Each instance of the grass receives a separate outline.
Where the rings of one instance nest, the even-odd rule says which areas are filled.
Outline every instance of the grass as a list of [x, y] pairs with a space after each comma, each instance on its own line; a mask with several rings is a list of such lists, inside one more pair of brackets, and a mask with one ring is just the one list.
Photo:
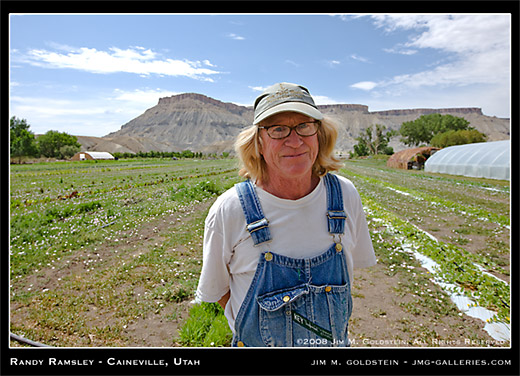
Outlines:
[[222, 308], [216, 303], [208, 303], [202, 302], [201, 304], [197, 304], [190, 310], [190, 314], [188, 319], [182, 327], [179, 333], [180, 335], [179, 341], [183, 346], [196, 347], [217, 347], [230, 346], [232, 338], [232, 334]]

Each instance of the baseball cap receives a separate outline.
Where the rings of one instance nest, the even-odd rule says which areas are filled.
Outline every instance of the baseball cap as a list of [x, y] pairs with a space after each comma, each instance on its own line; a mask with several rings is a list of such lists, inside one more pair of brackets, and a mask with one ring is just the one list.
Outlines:
[[289, 83], [277, 83], [266, 89], [261, 95], [256, 98], [254, 106], [254, 120], [253, 124], [255, 125], [270, 116], [283, 112], [295, 112], [303, 114], [318, 120], [322, 120], [323, 116], [315, 104], [307, 88], [300, 85]]

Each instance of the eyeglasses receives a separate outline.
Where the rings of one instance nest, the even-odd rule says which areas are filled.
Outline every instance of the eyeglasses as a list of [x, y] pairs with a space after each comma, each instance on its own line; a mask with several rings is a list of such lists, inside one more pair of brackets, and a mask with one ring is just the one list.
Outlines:
[[320, 123], [318, 120], [313, 122], [307, 122], [301, 123], [293, 127], [290, 127], [286, 125], [280, 125], [262, 126], [257, 128], [261, 129], [265, 129], [270, 138], [275, 139], [281, 139], [285, 138], [289, 136], [293, 129], [300, 137], [308, 137], [312, 136], [316, 134], [319, 128]]

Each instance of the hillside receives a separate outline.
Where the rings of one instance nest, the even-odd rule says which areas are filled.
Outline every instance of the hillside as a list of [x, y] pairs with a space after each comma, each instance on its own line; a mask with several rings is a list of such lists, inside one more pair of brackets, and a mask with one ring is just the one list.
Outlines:
[[[159, 99], [158, 104], [124, 125], [120, 129], [101, 138], [78, 136], [78, 140], [85, 150], [117, 152], [160, 151], [178, 151], [187, 149], [209, 153], [214, 152], [232, 151], [234, 138], [244, 128], [251, 124], [253, 116], [252, 108], [219, 101], [200, 94], [188, 93]], [[485, 116], [479, 108], [411, 109], [404, 109], [370, 112], [368, 106], [356, 104], [318, 105], [323, 114], [336, 120], [340, 128], [337, 146], [338, 150], [347, 153], [351, 150], [359, 133], [370, 125], [378, 123], [386, 126], [390, 129], [399, 129], [403, 122], [415, 120], [422, 115], [433, 113], [449, 114], [462, 117], [469, 121], [472, 127], [488, 135], [488, 141], [508, 139], [510, 134], [510, 119]], [[390, 142], [396, 152], [406, 147], [396, 139]]]

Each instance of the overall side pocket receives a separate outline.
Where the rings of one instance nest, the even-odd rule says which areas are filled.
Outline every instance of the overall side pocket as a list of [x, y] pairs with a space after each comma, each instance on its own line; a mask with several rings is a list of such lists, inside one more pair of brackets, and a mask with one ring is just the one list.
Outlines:
[[303, 296], [309, 294], [309, 285], [300, 285], [290, 288], [282, 289], [264, 294], [258, 297], [257, 300], [260, 308], [259, 317], [260, 332], [263, 340], [266, 346], [292, 346], [292, 326], [291, 309], [295, 309], [299, 306], [304, 304]]
[[348, 346], [348, 340], [347, 336], [348, 326], [348, 322], [352, 312], [352, 301], [350, 287], [350, 283], [342, 285], [310, 286], [310, 293], [313, 304], [314, 320], [317, 325], [331, 331], [332, 339], [330, 346]]

